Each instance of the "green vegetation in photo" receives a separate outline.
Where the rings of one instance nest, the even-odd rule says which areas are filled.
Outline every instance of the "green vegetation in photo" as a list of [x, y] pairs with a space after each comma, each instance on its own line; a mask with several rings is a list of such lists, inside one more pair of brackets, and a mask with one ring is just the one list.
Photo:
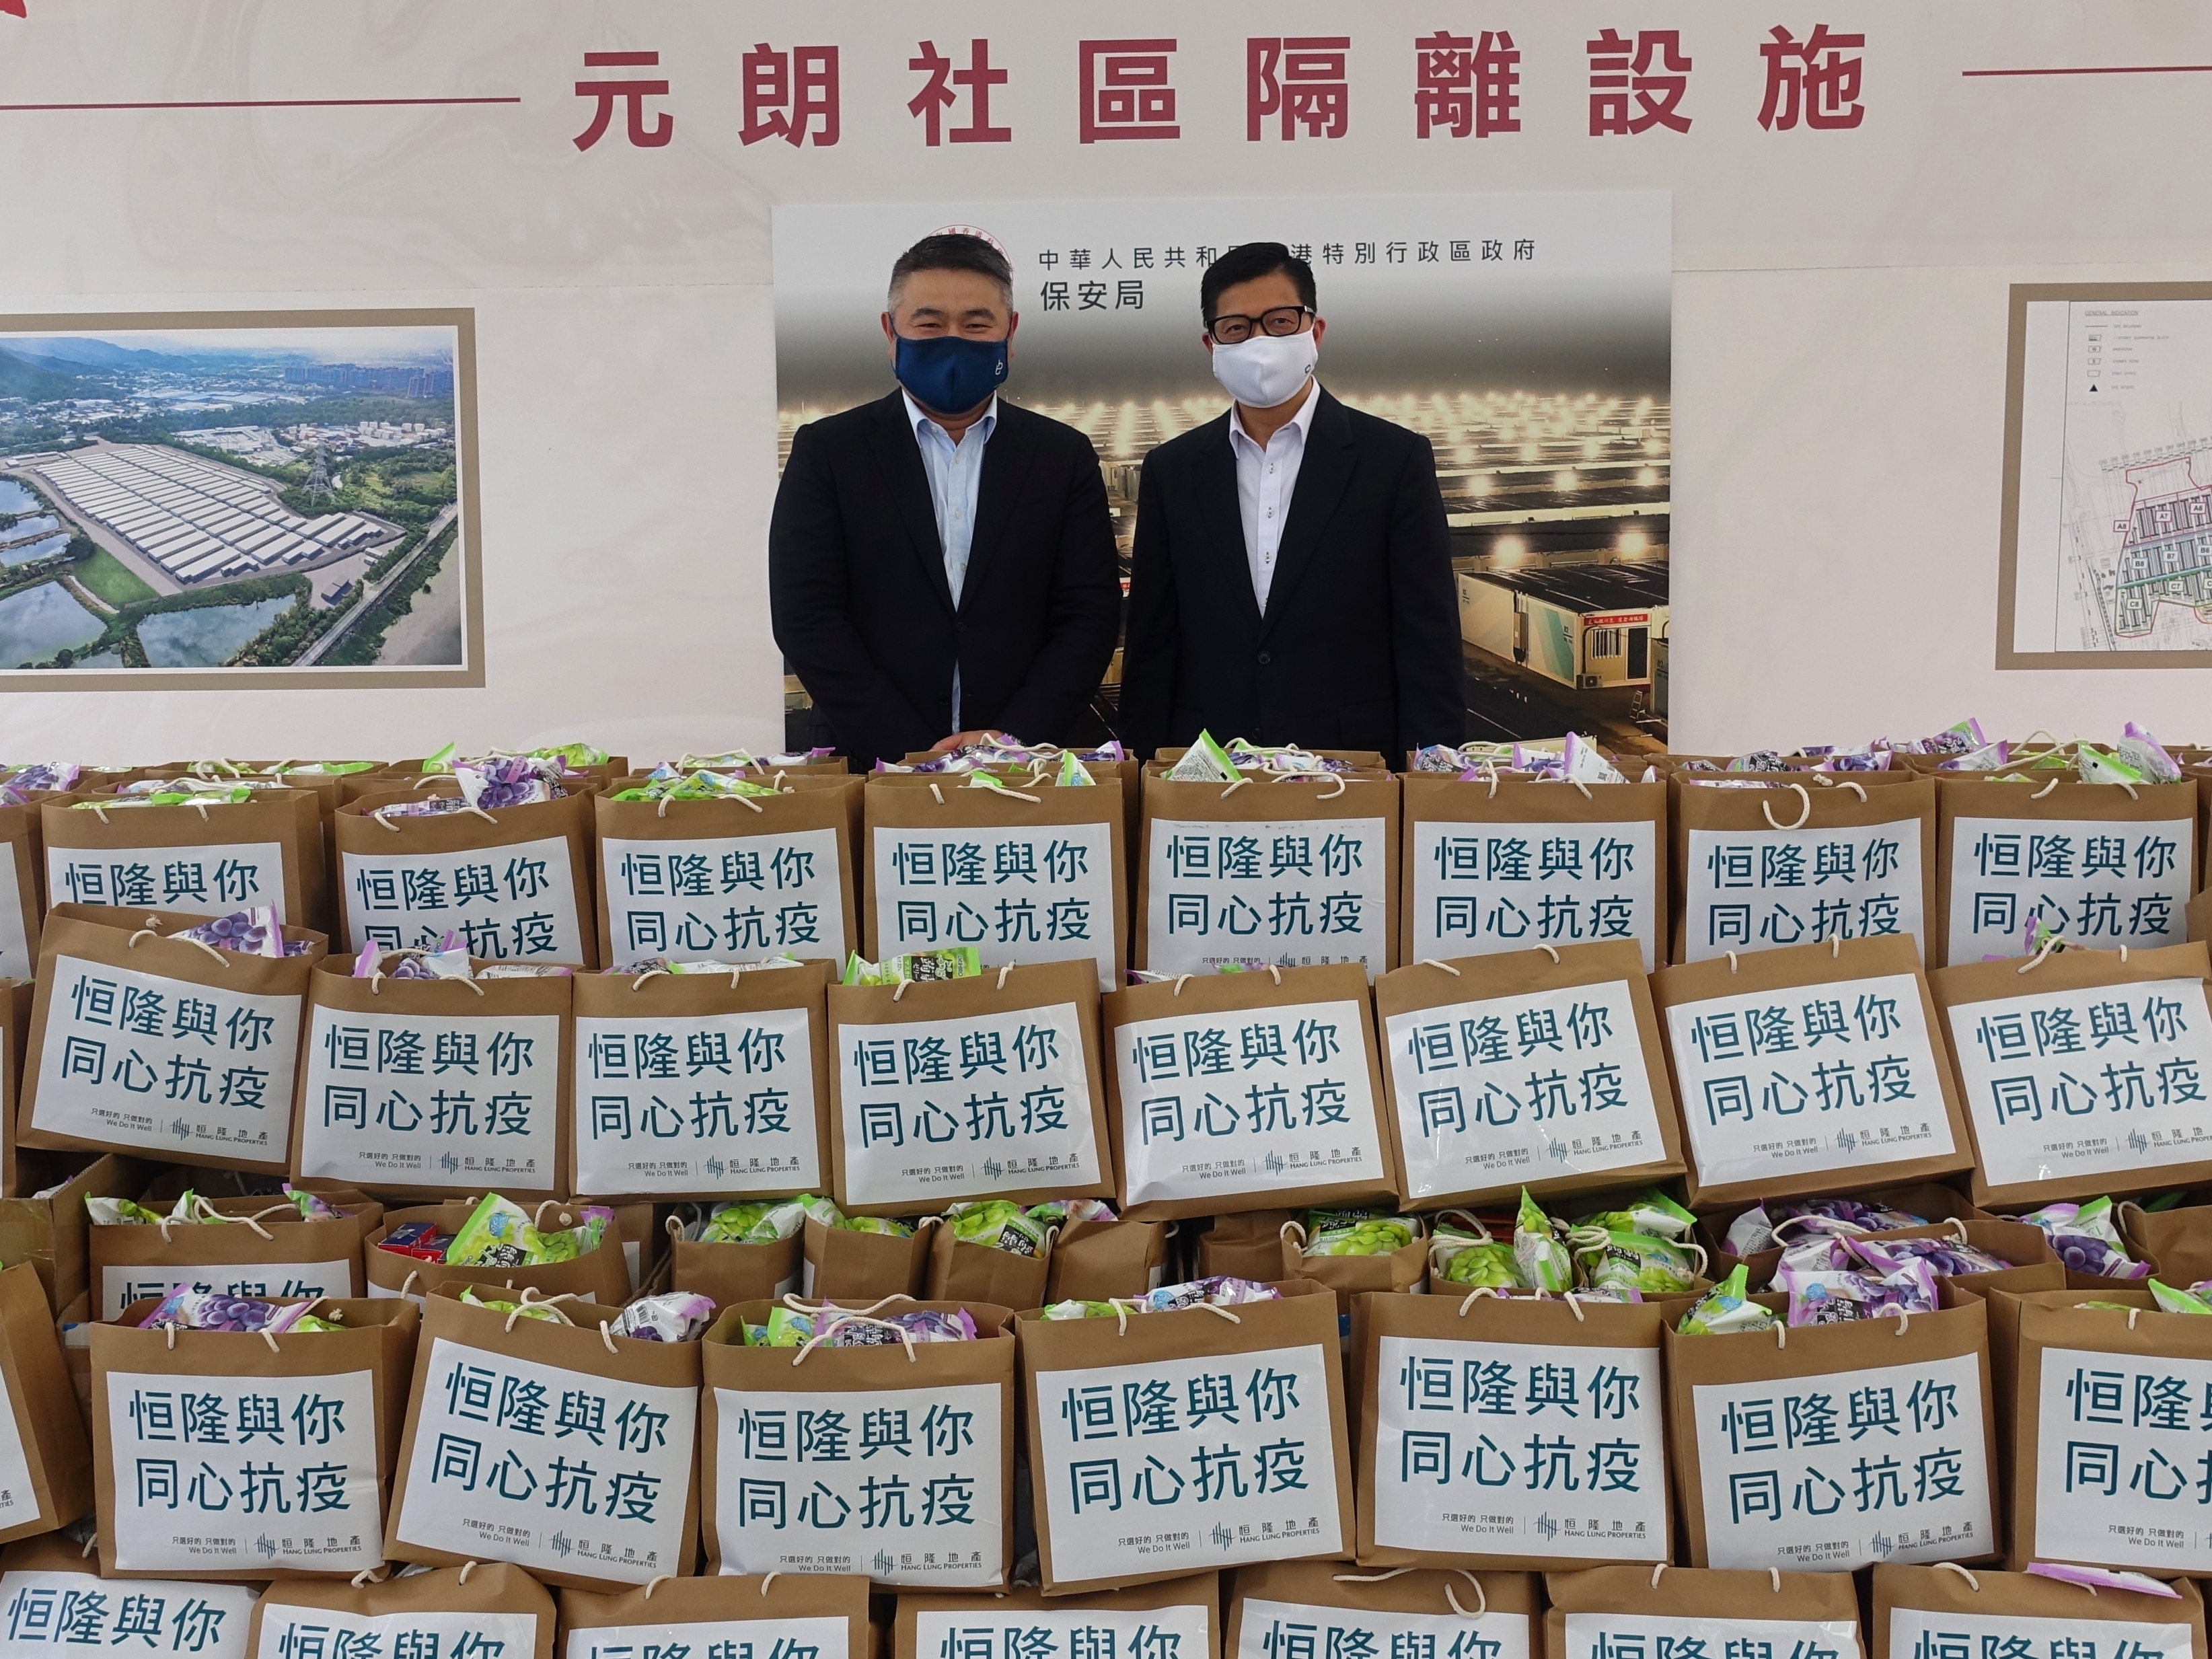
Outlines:
[[157, 596], [154, 589], [106, 550], [81, 537], [72, 539], [72, 552], [80, 541], [89, 551], [76, 558], [71, 573], [79, 585], [99, 599], [117, 608], [154, 599]]
[[458, 523], [447, 526], [430, 550], [373, 602], [357, 623], [322, 661], [324, 665], [368, 666], [374, 662], [390, 628], [411, 610], [413, 596], [441, 569], [457, 542]]

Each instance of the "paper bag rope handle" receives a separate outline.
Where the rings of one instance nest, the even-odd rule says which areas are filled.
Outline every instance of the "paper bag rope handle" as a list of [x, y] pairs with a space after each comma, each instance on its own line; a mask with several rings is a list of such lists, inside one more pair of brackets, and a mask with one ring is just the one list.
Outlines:
[[[387, 815], [396, 805], [377, 809], [368, 815], [393, 833], [401, 833], [400, 826], [392, 822]], [[490, 812], [472, 803], [465, 803], [460, 810], [480, 817], [497, 826], [498, 821]], [[423, 782], [433, 781], [429, 777], [420, 781], [413, 787], [419, 789]], [[204, 803], [194, 803], [200, 805], [204, 817], [205, 813]]]
[[[1665, 1571], [1668, 1570], [1668, 1564], [1662, 1563], [1656, 1565], [1650, 1581], [1650, 1588], [1656, 1589]], [[1778, 1594], [1781, 1590], [1779, 1569], [1769, 1567], [1772, 1592]]]
[[[382, 980], [387, 976], [380, 965], [389, 957], [422, 956], [428, 953], [424, 947], [405, 947], [380, 953], [377, 959], [377, 966], [370, 976], [372, 995], [380, 996]], [[441, 980], [437, 982], [456, 982], [466, 985], [480, 997], [485, 994], [483, 986], [471, 978], [459, 981]]]
[[913, 1336], [908, 1331], [887, 1321], [869, 1318], [861, 1315], [840, 1310], [799, 1349], [792, 1363], [794, 1368], [800, 1364], [814, 1349], [828, 1340], [836, 1330], [848, 1324], [863, 1325], [892, 1332], [904, 1347], [909, 1364], [918, 1363]]
[[[1471, 1613], [1458, 1602], [1453, 1586], [1448, 1581], [1443, 1587], [1446, 1600], [1459, 1616], [1471, 1620], [1480, 1620], [1487, 1612], [1486, 1593], [1475, 1574], [1465, 1569], [1446, 1569], [1465, 1578], [1474, 1589], [1478, 1600], [1477, 1609]], [[1400, 1567], [1373, 1574], [1338, 1573], [1333, 1576], [1334, 1582], [1369, 1583], [1386, 1582], [1417, 1570], [1412, 1567]]]
[[[200, 939], [179, 935], [163, 935], [156, 927], [149, 925], [133, 933], [128, 939], [128, 948], [135, 950], [140, 939], [148, 937], [167, 938], [194, 945], [208, 954], [227, 970], [231, 965], [228, 954]], [[148, 917], [150, 925], [155, 918]]]

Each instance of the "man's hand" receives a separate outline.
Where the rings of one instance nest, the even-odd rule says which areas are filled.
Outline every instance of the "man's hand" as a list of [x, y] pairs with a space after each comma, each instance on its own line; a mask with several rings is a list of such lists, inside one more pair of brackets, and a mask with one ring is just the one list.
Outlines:
[[1007, 742], [1004, 734], [988, 730], [976, 730], [956, 733], [941, 740], [932, 748], [931, 753], [947, 753], [957, 749], [978, 744]]

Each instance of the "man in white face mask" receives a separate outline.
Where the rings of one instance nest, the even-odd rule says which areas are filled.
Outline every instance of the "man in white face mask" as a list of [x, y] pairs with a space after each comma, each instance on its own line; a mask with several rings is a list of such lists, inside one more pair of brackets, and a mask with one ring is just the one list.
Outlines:
[[1121, 695], [1121, 737], [1139, 754], [1191, 741], [1203, 727], [1218, 738], [1380, 751], [1396, 767], [1412, 748], [1464, 739], [1466, 698], [1447, 522], [1427, 439], [1346, 406], [1322, 388], [1314, 374], [1325, 332], [1310, 266], [1278, 242], [1231, 248], [1203, 274], [1200, 297], [1213, 373], [1235, 401], [1222, 416], [1152, 450], [1144, 465], [1134, 541]]

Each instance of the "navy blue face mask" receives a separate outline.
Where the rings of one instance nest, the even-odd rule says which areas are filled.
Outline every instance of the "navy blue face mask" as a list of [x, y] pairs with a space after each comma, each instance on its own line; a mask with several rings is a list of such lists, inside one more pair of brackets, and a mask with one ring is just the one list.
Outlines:
[[1007, 340], [975, 340], [952, 335], [921, 338], [896, 337], [895, 374], [900, 384], [923, 408], [948, 415], [959, 415], [984, 403], [1006, 380], [1008, 366]]

